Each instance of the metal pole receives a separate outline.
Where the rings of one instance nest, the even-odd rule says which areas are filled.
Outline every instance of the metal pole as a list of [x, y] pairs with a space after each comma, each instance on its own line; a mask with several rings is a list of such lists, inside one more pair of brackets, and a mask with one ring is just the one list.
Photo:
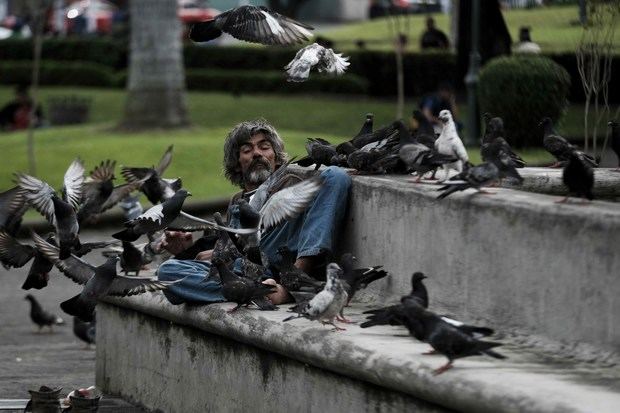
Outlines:
[[465, 143], [467, 145], [475, 145], [479, 140], [479, 120], [477, 96], [477, 90], [479, 78], [480, 58], [479, 50], [480, 14], [480, 0], [473, 0], [471, 12], [471, 48], [469, 58], [469, 65], [468, 72], [465, 78], [465, 83], [467, 87], [468, 101], [467, 119], [468, 119]]

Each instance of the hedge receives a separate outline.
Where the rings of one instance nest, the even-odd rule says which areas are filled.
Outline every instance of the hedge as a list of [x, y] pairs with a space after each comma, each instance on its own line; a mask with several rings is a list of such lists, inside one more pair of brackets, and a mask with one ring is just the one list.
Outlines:
[[[114, 70], [106, 66], [88, 62], [71, 62], [41, 61], [40, 80], [40, 85], [62, 85], [108, 87], [115, 86], [117, 83]], [[0, 61], [0, 83], [5, 84], [29, 84], [31, 80], [32, 70], [32, 61]]]

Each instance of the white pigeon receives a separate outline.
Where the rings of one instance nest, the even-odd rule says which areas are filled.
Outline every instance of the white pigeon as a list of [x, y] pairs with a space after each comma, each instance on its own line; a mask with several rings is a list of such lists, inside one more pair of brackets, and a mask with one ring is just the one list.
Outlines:
[[288, 76], [287, 82], [304, 82], [309, 78], [310, 71], [313, 67], [317, 66], [319, 72], [326, 72], [330, 74], [338, 76], [342, 75], [350, 64], [347, 57], [343, 57], [342, 54], [335, 53], [331, 48], [326, 48], [316, 43], [314, 43], [298, 51], [294, 59], [285, 66]]
[[348, 295], [340, 278], [343, 271], [336, 263], [331, 263], [327, 265], [326, 274], [327, 281], [323, 289], [304, 306], [300, 309], [298, 314], [287, 318], [283, 321], [288, 321], [297, 318], [305, 317], [311, 320], [315, 320], [319, 321], [323, 324], [329, 324], [335, 327], [336, 330], [345, 330], [334, 323], [335, 318], [340, 314], [348, 299]]
[[464, 164], [469, 161], [468, 155], [463, 143], [458, 134], [450, 110], [442, 110], [439, 114], [439, 118], [443, 124], [442, 130], [439, 136], [435, 142], [435, 148], [438, 153], [445, 155], [456, 156], [458, 161], [441, 165], [446, 174], [440, 182], [443, 182], [448, 179], [450, 168], [458, 172], [456, 173], [462, 173]]

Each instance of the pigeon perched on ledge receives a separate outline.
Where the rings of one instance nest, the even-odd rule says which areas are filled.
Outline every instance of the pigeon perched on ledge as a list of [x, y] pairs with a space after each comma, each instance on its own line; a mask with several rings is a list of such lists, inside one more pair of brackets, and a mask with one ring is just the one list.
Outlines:
[[308, 79], [310, 72], [313, 67], [317, 67], [319, 72], [325, 72], [331, 75], [338, 76], [343, 75], [349, 65], [348, 57], [343, 57], [341, 53], [336, 53], [330, 48], [326, 48], [316, 43], [314, 43], [298, 51], [293, 60], [283, 68], [287, 71], [288, 77], [287, 81], [292, 82], [303, 82]]
[[311, 31], [312, 27], [279, 14], [263, 6], [246, 5], [231, 9], [220, 14], [211, 20], [194, 24], [190, 31], [189, 38], [195, 42], [206, 42], [217, 38], [224, 32], [240, 40], [267, 45], [277, 45], [288, 46], [309, 40], [313, 35]]
[[555, 131], [553, 123], [549, 117], [544, 117], [538, 126], [544, 127], [543, 143], [543, 147], [556, 158], [556, 162], [550, 167], [559, 167], [564, 165], [569, 159], [574, 151], [577, 151], [581, 154], [582, 160], [592, 167], [598, 167], [598, 162], [593, 157], [580, 151], [573, 145]]
[[592, 191], [594, 184], [594, 172], [590, 164], [580, 151], [573, 151], [570, 155], [566, 164], [563, 170], [563, 181], [568, 189], [568, 193], [566, 197], [556, 202], [557, 203], [562, 203], [567, 202], [570, 195], [573, 194], [578, 197], [589, 200], [595, 199], [594, 198]]
[[455, 170], [459, 173], [463, 172], [463, 167], [469, 160], [467, 152], [459, 136], [450, 111], [448, 110], [442, 110], [439, 114], [439, 118], [443, 124], [442, 130], [439, 136], [435, 142], [435, 150], [442, 155], [454, 156], [458, 158], [456, 162], [444, 164], [442, 166], [445, 173], [444, 177], [440, 182], [446, 181], [449, 176], [449, 172], [451, 169]]
[[486, 162], [476, 166], [471, 167], [447, 181], [437, 190], [442, 192], [436, 199], [442, 199], [457, 191], [462, 191], [469, 188], [477, 189], [479, 193], [493, 194], [480, 189], [482, 187], [491, 184], [499, 179], [499, 170], [494, 163]]

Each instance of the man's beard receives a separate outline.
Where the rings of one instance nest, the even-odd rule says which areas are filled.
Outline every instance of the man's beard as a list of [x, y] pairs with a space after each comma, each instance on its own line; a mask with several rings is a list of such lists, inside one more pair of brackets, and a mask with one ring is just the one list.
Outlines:
[[263, 158], [255, 158], [251, 163], [246, 171], [244, 172], [243, 177], [244, 183], [254, 186], [258, 186], [268, 179], [272, 172], [271, 166], [268, 161]]

